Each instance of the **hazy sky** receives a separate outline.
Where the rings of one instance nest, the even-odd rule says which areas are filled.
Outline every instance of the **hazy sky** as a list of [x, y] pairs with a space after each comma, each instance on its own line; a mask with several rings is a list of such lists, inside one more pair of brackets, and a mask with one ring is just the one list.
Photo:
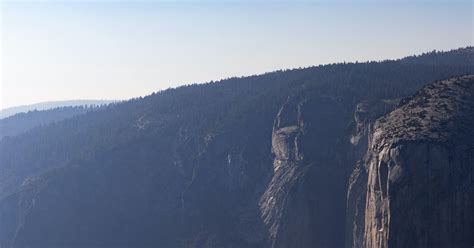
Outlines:
[[400, 57], [432, 50], [444, 50], [473, 45], [474, 8], [471, 0], [461, 1], [299, 1], [156, 1], [6, 1], [0, 0], [1, 26], [1, 69], [0, 108], [51, 100], [78, 99], [125, 99], [184, 84], [203, 82], [229, 77], [256, 74], [279, 69], [301, 67], [334, 62], [375, 60]]

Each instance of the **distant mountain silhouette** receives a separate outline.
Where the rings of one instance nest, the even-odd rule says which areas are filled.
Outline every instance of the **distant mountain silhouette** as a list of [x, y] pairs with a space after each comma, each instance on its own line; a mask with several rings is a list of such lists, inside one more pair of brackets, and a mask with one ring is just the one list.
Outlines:
[[22, 113], [35, 110], [46, 110], [60, 107], [77, 106], [81, 106], [100, 105], [107, 104], [113, 102], [117, 102], [112, 100], [66, 100], [64, 101], [54, 101], [42, 102], [34, 104], [28, 105], [24, 105], [7, 108], [0, 110], [0, 119], [6, 118], [14, 115], [18, 113]]
[[91, 105], [70, 106], [62, 107], [57, 107], [52, 109], [44, 110], [36, 110], [20, 113], [1, 119], [0, 120], [0, 140], [5, 137], [12, 137], [26, 132], [37, 127], [44, 126], [70, 118], [92, 111], [96, 111], [108, 105], [104, 104], [100, 105]]

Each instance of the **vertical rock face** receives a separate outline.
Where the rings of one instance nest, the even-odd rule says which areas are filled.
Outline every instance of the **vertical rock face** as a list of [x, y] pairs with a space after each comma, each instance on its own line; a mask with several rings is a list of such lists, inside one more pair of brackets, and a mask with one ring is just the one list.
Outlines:
[[272, 150], [275, 157], [273, 178], [261, 198], [260, 205], [263, 220], [268, 229], [270, 247], [342, 247], [345, 239], [341, 236], [344, 229], [345, 196], [347, 172], [346, 168], [348, 157], [341, 155], [340, 151], [350, 146], [349, 141], [343, 139], [346, 127], [344, 120], [344, 108], [333, 99], [315, 98], [300, 100], [291, 98], [281, 109], [275, 121], [272, 139]]
[[345, 247], [362, 247], [364, 228], [365, 206], [367, 178], [367, 168], [365, 165], [366, 159], [364, 156], [367, 151], [369, 136], [373, 128], [373, 124], [377, 119], [395, 108], [398, 103], [398, 99], [384, 100], [377, 100], [365, 101], [358, 104], [354, 113], [354, 118], [356, 125], [355, 133], [351, 137], [351, 142], [353, 145], [353, 151], [354, 157], [357, 161], [354, 170], [349, 179], [347, 194], [346, 225], [346, 243]]
[[411, 98], [403, 101], [402, 106], [376, 122], [367, 155], [367, 192], [363, 247], [471, 247], [474, 243], [474, 178], [473, 174], [474, 162], [474, 82], [474, 76], [465, 76], [435, 83], [427, 86]]

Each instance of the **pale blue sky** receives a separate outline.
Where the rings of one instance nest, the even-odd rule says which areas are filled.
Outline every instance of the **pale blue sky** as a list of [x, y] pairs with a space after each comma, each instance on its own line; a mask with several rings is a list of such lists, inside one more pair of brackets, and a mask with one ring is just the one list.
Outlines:
[[335, 62], [376, 60], [401, 57], [432, 50], [446, 50], [473, 45], [473, 1], [309, 1], [179, 1], [103, 1], [10, 1], [1, 3], [1, 95], [0, 108], [45, 101], [71, 99], [125, 99], [184, 84], [204, 82], [228, 77], [256, 74], [279, 69], [302, 67]]

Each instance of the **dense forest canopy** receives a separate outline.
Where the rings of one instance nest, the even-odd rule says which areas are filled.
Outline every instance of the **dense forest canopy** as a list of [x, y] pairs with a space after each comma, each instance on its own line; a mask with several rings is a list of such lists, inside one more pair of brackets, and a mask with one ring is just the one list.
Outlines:
[[7, 136], [16, 136], [36, 127], [48, 125], [52, 123], [64, 120], [72, 117], [78, 115], [88, 113], [86, 112], [97, 110], [105, 106], [105, 105], [83, 105], [79, 106], [71, 106], [59, 107], [46, 110], [34, 110], [22, 113], [18, 113], [12, 116], [7, 117], [0, 120], [0, 139]]
[[[199, 145], [204, 137], [227, 132], [234, 127], [241, 127], [243, 134], [239, 139], [252, 139], [263, 135], [269, 137], [271, 133], [271, 124], [279, 108], [288, 96], [306, 94], [333, 97], [353, 105], [365, 99], [385, 99], [405, 97], [412, 93], [426, 83], [458, 75], [472, 73], [472, 59], [473, 47], [445, 52], [436, 52], [394, 61], [358, 63], [343, 63], [273, 72], [248, 77], [232, 78], [210, 83], [190, 85], [165, 90], [125, 102], [111, 105], [103, 109], [40, 128], [32, 132], [13, 139], [4, 139], [0, 144], [2, 165], [0, 178], [6, 177], [0, 186], [0, 196], [8, 191], [7, 182], [11, 180], [6, 171], [15, 170], [36, 164], [35, 169], [55, 168], [65, 166], [75, 160], [86, 160], [103, 150], [110, 150], [138, 139], [152, 139], [158, 137], [163, 140], [183, 130], [193, 134], [189, 141]], [[20, 159], [15, 160], [9, 159], [17, 153], [23, 154]], [[136, 127], [143, 121], [143, 128]], [[259, 125], [264, 127], [262, 132]], [[45, 154], [56, 154], [51, 156]]]

